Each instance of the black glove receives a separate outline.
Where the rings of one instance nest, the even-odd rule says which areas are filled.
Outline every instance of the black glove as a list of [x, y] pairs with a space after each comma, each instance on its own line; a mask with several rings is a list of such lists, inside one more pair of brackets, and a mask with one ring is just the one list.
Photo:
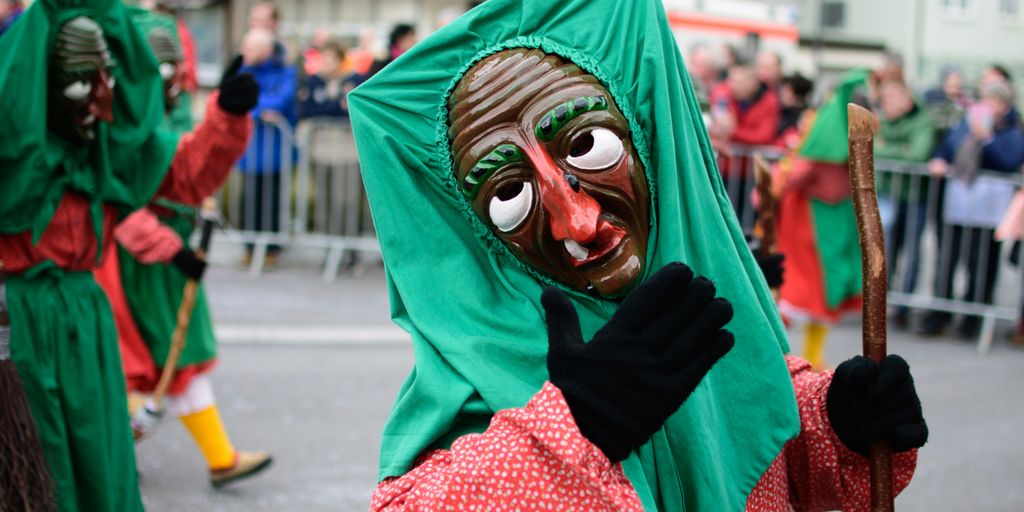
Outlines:
[[732, 318], [733, 308], [725, 299], [715, 298], [715, 286], [705, 278], [695, 278], [689, 267], [678, 262], [665, 267], [627, 296], [607, 324], [598, 331], [589, 343], [584, 344], [577, 314], [568, 297], [555, 287], [545, 288], [542, 298], [549, 338], [548, 368], [551, 382], [560, 389], [581, 432], [612, 461], [622, 460], [633, 450], [647, 441], [681, 405], [715, 363], [733, 347], [733, 335], [721, 328]]
[[784, 281], [784, 275], [785, 269], [784, 264], [785, 256], [780, 253], [776, 253], [763, 256], [758, 251], [755, 255], [756, 261], [769, 287], [775, 289], [780, 288]]
[[836, 370], [827, 394], [826, 401], [828, 416], [834, 430], [846, 447], [867, 456], [870, 443], [888, 440], [894, 452], [901, 452], [924, 446], [928, 437], [928, 429], [922, 414], [921, 406], [907, 362], [898, 355], [889, 355], [879, 364], [863, 356], [857, 356], [841, 364]]
[[259, 94], [259, 86], [251, 74], [247, 73], [237, 74], [242, 65], [242, 56], [236, 56], [224, 72], [219, 87], [218, 105], [226, 112], [237, 115], [245, 115], [257, 105]]
[[193, 251], [187, 248], [183, 248], [173, 257], [172, 261], [173, 265], [177, 268], [187, 277], [197, 281], [201, 280], [207, 266], [205, 261], [197, 257]]
[[762, 245], [761, 239], [749, 234], [746, 237], [749, 249], [751, 250], [760, 269], [769, 287], [775, 289], [780, 288], [784, 281], [784, 275], [785, 269], [784, 264], [785, 256], [780, 253], [772, 253], [767, 256], [763, 256], [761, 251]]

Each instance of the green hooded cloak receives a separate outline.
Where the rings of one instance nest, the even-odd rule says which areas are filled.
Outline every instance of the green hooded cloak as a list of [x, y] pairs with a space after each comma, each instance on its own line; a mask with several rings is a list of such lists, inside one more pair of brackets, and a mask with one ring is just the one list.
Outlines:
[[[652, 220], [647, 276], [672, 261], [683, 261], [716, 282], [721, 296], [731, 300], [737, 313], [729, 328], [736, 334], [736, 345], [650, 441], [622, 463], [647, 510], [742, 510], [752, 488], [787, 441], [797, 435], [800, 421], [783, 354], [789, 349], [774, 303], [744, 240], [719, 175], [694, 94], [660, 0], [489, 0], [423, 41], [349, 95], [352, 124], [362, 159], [364, 178], [387, 269], [393, 320], [412, 335], [416, 362], [399, 395], [383, 435], [379, 477], [405, 474], [423, 450], [448, 447], [457, 436], [485, 430], [494, 411], [523, 406], [546, 380], [547, 337], [540, 300], [542, 289], [555, 283], [524, 264], [488, 230], [459, 191], [453, 171], [446, 101], [457, 83], [472, 64], [500, 50], [517, 47], [536, 48], [567, 58], [602, 81], [631, 125], [631, 135], [652, 187]], [[618, 305], [564, 288], [575, 301], [586, 340], [608, 320]]]
[[[128, 12], [119, 0], [36, 0], [0, 40], [0, 146], [0, 234], [13, 234], [31, 230], [35, 241], [43, 234], [62, 197], [71, 190], [83, 195], [91, 201], [94, 228], [98, 239], [102, 231], [101, 205], [105, 203], [133, 211], [146, 204], [156, 191], [170, 165], [176, 146], [176, 136], [159, 130], [164, 116], [162, 84], [155, 60], [142, 33], [132, 23]], [[112, 124], [98, 122], [95, 141], [87, 145], [70, 144], [47, 131], [47, 88], [50, 46], [61, 24], [78, 16], [89, 16], [101, 26], [115, 65], [113, 76], [115, 80]]]
[[[862, 292], [861, 260], [856, 222], [851, 198], [832, 204], [816, 199], [811, 199], [811, 209], [816, 240], [830, 240], [827, 244], [818, 243], [817, 247], [825, 292], [825, 303], [830, 310], [839, 308], [848, 300]], [[822, 162], [844, 164], [848, 161], [848, 115], [847, 106], [858, 92], [865, 92], [869, 73], [867, 70], [853, 70], [843, 75], [839, 84], [819, 110], [804, 142], [798, 152], [801, 158]]]

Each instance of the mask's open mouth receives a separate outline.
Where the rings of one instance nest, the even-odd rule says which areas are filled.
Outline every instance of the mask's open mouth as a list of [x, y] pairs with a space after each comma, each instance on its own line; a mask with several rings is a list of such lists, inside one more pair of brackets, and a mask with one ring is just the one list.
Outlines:
[[574, 266], [578, 268], [597, 262], [606, 256], [613, 253], [622, 243], [627, 234], [625, 230], [612, 224], [602, 217], [598, 222], [596, 235], [593, 241], [585, 245], [580, 244], [572, 240], [563, 240], [564, 244]]

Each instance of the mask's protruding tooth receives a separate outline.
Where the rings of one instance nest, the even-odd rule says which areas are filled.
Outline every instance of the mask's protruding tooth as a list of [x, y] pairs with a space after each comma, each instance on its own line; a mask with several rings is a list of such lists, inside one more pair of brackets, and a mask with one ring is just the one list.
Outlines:
[[566, 249], [572, 257], [579, 261], [585, 260], [589, 254], [589, 249], [570, 239], [566, 239], [564, 242]]

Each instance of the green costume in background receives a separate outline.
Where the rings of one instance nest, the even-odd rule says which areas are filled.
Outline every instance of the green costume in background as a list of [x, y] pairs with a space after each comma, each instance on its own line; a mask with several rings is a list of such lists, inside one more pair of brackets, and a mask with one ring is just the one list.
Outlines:
[[[187, 277], [171, 264], [144, 264], [138, 261], [123, 248], [118, 247], [118, 255], [124, 292], [136, 324], [157, 368], [163, 368], [169, 350], [171, 337], [177, 322], [177, 314]], [[200, 286], [187, 333], [185, 346], [182, 351], [176, 367], [182, 368], [212, 361], [216, 356], [216, 342], [204, 287]], [[195, 208], [164, 200], [158, 200], [155, 204], [160, 221], [173, 229], [187, 246], [195, 225]], [[138, 391], [149, 392], [153, 389], [142, 389]]]
[[[163, 368], [169, 349], [171, 335], [177, 322], [177, 312], [187, 279], [178, 269], [166, 264], [144, 264], [139, 262], [124, 249], [118, 246], [118, 255], [123, 289], [136, 324], [157, 368]], [[204, 286], [200, 286], [188, 331], [185, 345], [176, 368], [181, 368], [211, 361], [216, 358], [216, 344]], [[196, 208], [165, 200], [158, 200], [154, 209], [162, 223], [172, 228], [187, 246], [195, 228]], [[162, 29], [171, 35], [180, 48], [176, 23], [172, 17], [139, 8], [132, 8], [133, 19], [145, 35], [154, 29]], [[164, 128], [180, 135], [192, 130], [191, 104], [188, 94], [183, 89], [175, 106], [164, 118]], [[141, 389], [148, 392], [152, 389]], [[130, 374], [132, 369], [126, 368]]]
[[429, 37], [348, 96], [352, 121], [361, 153], [375, 156], [362, 162], [364, 178], [387, 270], [393, 320], [412, 335], [417, 364], [402, 388], [383, 435], [379, 478], [405, 474], [419, 455], [430, 448], [447, 448], [460, 435], [484, 431], [495, 411], [524, 406], [547, 379], [547, 336], [540, 299], [544, 286], [557, 285], [573, 297], [586, 340], [608, 321], [618, 304], [560, 286], [517, 258], [478, 218], [460, 189], [453, 171], [447, 104], [451, 91], [473, 63], [506, 48], [538, 48], [570, 60], [602, 81], [629, 122], [632, 140], [648, 175], [652, 200], [647, 277], [670, 262], [682, 261], [715, 281], [720, 294], [734, 304], [736, 315], [728, 327], [737, 343], [649, 443], [623, 461], [625, 471], [647, 510], [742, 510], [752, 488], [800, 427], [792, 387], [782, 353], [789, 351], [777, 311], [731, 210], [701, 118], [699, 107], [659, 0], [489, 0]]
[[[175, 152], [176, 137], [156, 132], [163, 119], [163, 98], [157, 66], [143, 38], [118, 0], [37, 0], [0, 41], [0, 162], [0, 236], [31, 232], [37, 244], [65, 194], [73, 191], [90, 202], [90, 218], [84, 218], [75, 239], [102, 238], [104, 204], [131, 211], [145, 205], [158, 188]], [[94, 281], [89, 268], [61, 269], [56, 262], [47, 260], [26, 271], [8, 277], [12, 357], [21, 375], [56, 488], [58, 505], [61, 511], [127, 511], [143, 509], [137, 484], [132, 440], [125, 408], [125, 393], [115, 328], [106, 296]], [[58, 28], [79, 15], [89, 17], [101, 26], [114, 63], [114, 124], [97, 123], [95, 140], [89, 143], [69, 143], [50, 133], [47, 127], [47, 93], [51, 46]]]

